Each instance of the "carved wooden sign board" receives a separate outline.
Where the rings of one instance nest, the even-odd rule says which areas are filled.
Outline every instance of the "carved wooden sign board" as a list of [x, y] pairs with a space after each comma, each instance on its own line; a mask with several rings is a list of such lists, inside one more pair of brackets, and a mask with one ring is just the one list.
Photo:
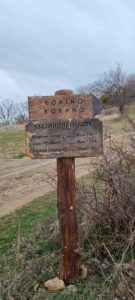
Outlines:
[[64, 95], [56, 92], [55, 96], [39, 96], [29, 97], [29, 116], [30, 122], [26, 125], [27, 145], [27, 155], [33, 158], [51, 158], [70, 157], [74, 157], [95, 156], [101, 154], [103, 150], [103, 145], [102, 122], [97, 119], [93, 118], [92, 104], [92, 100], [90, 95], [73, 95], [72, 92]]

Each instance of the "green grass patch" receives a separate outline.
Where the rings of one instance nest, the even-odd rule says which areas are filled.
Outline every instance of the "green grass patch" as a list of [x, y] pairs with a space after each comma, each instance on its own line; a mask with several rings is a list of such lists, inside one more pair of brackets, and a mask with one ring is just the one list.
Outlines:
[[1, 231], [0, 240], [0, 257], [4, 254], [8, 253], [9, 249], [16, 240], [17, 240], [18, 236], [18, 230], [20, 231], [19, 234], [26, 236], [30, 235], [35, 225], [45, 220], [50, 217], [54, 216], [56, 214], [56, 210], [55, 191], [44, 196], [32, 201], [32, 203], [30, 203], [22, 208], [17, 210], [13, 213], [9, 215], [5, 216], [0, 219], [0, 233]]
[[[44, 196], [34, 200], [32, 202], [11, 214], [3, 217], [0, 220], [0, 230], [1, 234], [0, 239], [0, 273], [1, 281], [4, 282], [4, 289], [2, 289], [2, 294], [3, 300], [7, 299], [7, 295], [12, 295], [15, 300], [21, 299], [20, 297], [24, 297], [22, 299], [63, 299], [73, 299], [71, 300], [80, 299], [95, 299], [98, 292], [98, 289], [102, 281], [98, 276], [88, 277], [86, 281], [80, 277], [76, 284], [77, 288], [77, 293], [68, 295], [63, 291], [55, 293], [46, 291], [43, 286], [44, 281], [57, 276], [61, 276], [60, 257], [60, 246], [59, 239], [55, 238], [50, 239], [52, 231], [52, 224], [55, 231], [55, 223], [57, 218], [56, 197], [56, 192], [54, 191]], [[37, 298], [33, 298], [35, 294], [34, 288], [38, 282], [39, 286]]]
[[25, 132], [24, 127], [17, 126], [15, 127], [5, 127], [0, 130], [0, 157], [7, 158], [5, 157], [17, 158], [21, 158], [24, 156], [25, 148]]

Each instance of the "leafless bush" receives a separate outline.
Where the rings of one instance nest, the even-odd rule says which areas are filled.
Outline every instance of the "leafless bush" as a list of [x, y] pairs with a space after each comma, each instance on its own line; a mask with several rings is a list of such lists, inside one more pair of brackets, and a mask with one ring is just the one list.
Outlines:
[[96, 163], [96, 168], [93, 177], [93, 181], [87, 185], [79, 185], [77, 194], [78, 218], [80, 240], [80, 244], [82, 252], [82, 256], [87, 264], [92, 269], [104, 279], [104, 289], [103, 286], [100, 292], [100, 299], [115, 299], [115, 297], [122, 299], [135, 299], [135, 290], [134, 288], [135, 272], [134, 260], [135, 256], [135, 163], [134, 140], [134, 123], [130, 121], [132, 125], [133, 131], [129, 138], [130, 143], [124, 147], [122, 143], [119, 145], [110, 139], [110, 147], [107, 155], [104, 155], [101, 160]]
[[112, 142], [111, 143], [111, 156], [110, 154], [103, 157], [98, 164], [96, 171], [94, 173], [94, 182], [87, 187], [82, 185], [79, 189], [77, 203], [78, 203], [79, 223], [81, 224], [86, 223], [88, 228], [93, 228], [98, 227], [103, 230], [114, 239], [118, 239], [120, 240], [127, 241], [132, 239], [134, 242], [135, 226], [135, 155], [133, 147], [132, 149], [133, 143], [127, 148], [123, 148]]

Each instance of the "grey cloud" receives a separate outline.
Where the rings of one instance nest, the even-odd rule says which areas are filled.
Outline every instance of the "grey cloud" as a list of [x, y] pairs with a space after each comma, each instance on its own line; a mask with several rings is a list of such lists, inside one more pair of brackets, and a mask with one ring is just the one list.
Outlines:
[[84, 84], [96, 79], [98, 75], [110, 67], [114, 65], [115, 61], [122, 61], [127, 72], [134, 72], [135, 65], [134, 61], [135, 33], [134, 29], [135, 25], [135, 3], [131, 0], [116, 0], [112, 1], [104, 0], [97, 0], [93, 1], [85, 0], [28, 0], [23, 0], [19, 1], [15, 0], [0, 0], [0, 78], [1, 82], [0, 93], [0, 97], [9, 97], [19, 99], [26, 97], [30, 94], [52, 94], [58, 88], [76, 88], [76, 86]]

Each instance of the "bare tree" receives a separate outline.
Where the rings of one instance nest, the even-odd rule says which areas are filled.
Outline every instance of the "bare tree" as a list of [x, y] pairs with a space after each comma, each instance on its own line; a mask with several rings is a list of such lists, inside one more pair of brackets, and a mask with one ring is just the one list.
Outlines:
[[109, 71], [104, 73], [98, 81], [96, 81], [92, 84], [86, 85], [88, 86], [83, 87], [83, 90], [88, 93], [93, 93], [97, 96], [100, 96], [101, 98], [106, 100], [113, 105], [114, 105], [118, 106], [120, 113], [123, 114], [125, 109], [125, 106], [134, 101], [135, 99], [135, 75], [130, 75], [127, 76], [125, 72], [123, 71], [121, 63], [117, 63], [115, 68], [110, 70]]
[[15, 118], [17, 123], [21, 124], [24, 123], [28, 121], [28, 106], [27, 101], [24, 102], [16, 103], [16, 118]]
[[125, 72], [124, 73], [121, 64], [117, 63], [116, 68], [111, 70], [108, 72], [104, 73], [103, 78], [99, 81], [95, 83], [95, 85], [99, 91], [103, 94], [108, 95], [108, 99], [109, 99], [112, 105], [115, 105], [119, 107], [119, 110], [121, 114], [123, 114], [125, 109], [125, 106], [135, 100], [135, 77], [133, 76], [127, 76]]
[[90, 84], [86, 85], [82, 86], [84, 85], [77, 87], [78, 88], [74, 91], [78, 94], [95, 94], [93, 95], [98, 96], [99, 93], [97, 87], [95, 83]]
[[14, 101], [10, 99], [5, 99], [7, 100], [2, 100], [0, 103], [0, 122], [5, 125], [8, 125], [14, 122], [15, 114], [15, 105]]

